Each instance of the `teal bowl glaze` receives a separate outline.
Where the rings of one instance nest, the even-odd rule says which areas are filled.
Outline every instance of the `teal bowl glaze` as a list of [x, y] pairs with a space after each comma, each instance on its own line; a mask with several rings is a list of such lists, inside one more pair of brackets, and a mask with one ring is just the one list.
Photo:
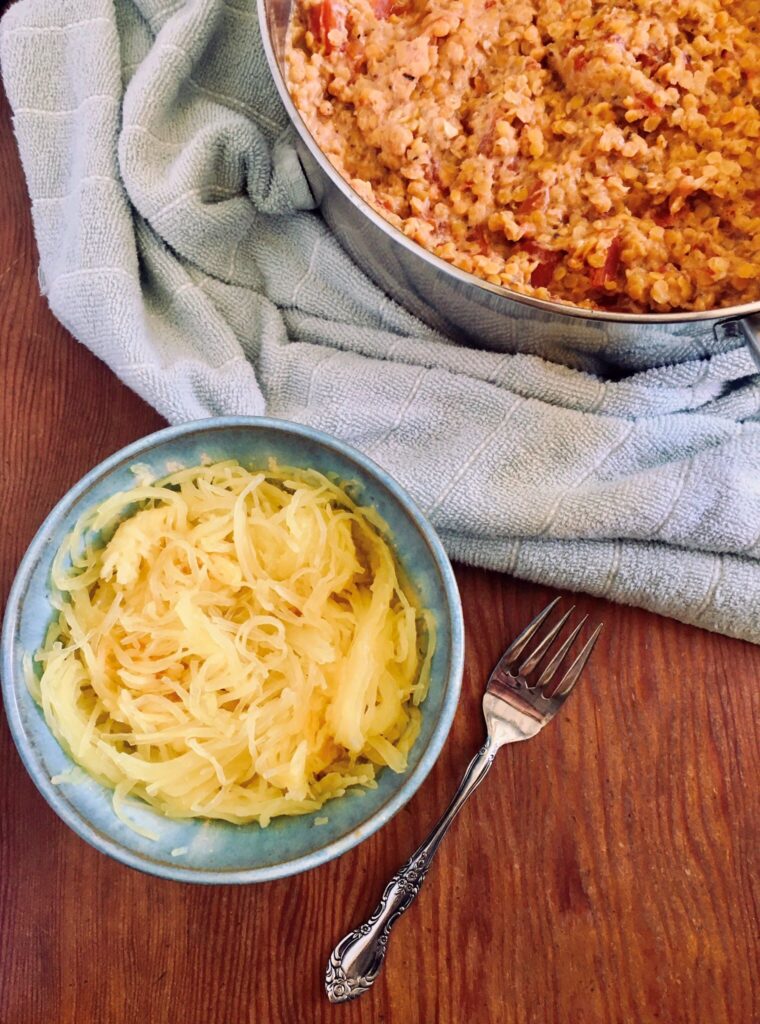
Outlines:
[[[79, 835], [97, 849], [134, 868], [173, 880], [222, 884], [264, 881], [305, 871], [341, 855], [380, 828], [411, 798], [431, 769], [449, 732], [460, 692], [464, 647], [462, 610], [452, 568], [435, 532], [400, 486], [364, 455], [339, 441], [308, 427], [272, 419], [243, 417], [211, 419], [167, 428], [126, 447], [93, 469], [65, 495], [42, 524], [21, 563], [8, 600], [2, 636], [2, 688], [7, 716], [17, 749], [34, 783], [57, 814]], [[144, 839], [115, 817], [109, 790], [76, 768], [51, 733], [23, 678], [22, 658], [40, 647], [52, 615], [49, 597], [51, 563], [60, 544], [83, 512], [136, 482], [131, 467], [139, 463], [160, 477], [178, 466], [195, 466], [205, 459], [235, 458], [248, 467], [265, 466], [271, 457], [282, 463], [336, 474], [361, 503], [375, 507], [389, 527], [391, 543], [410, 582], [437, 620], [437, 648], [433, 657], [429, 695], [423, 705], [423, 724], [403, 776], [386, 769], [379, 774], [377, 790], [354, 791], [327, 803], [318, 813], [274, 820], [265, 830], [256, 824], [238, 826], [206, 819], [170, 820], [139, 800], [130, 800], [125, 810], [133, 822], [159, 835], [157, 840]], [[50, 778], [69, 775], [55, 786]], [[315, 826], [315, 818], [325, 817], [328, 823]]]

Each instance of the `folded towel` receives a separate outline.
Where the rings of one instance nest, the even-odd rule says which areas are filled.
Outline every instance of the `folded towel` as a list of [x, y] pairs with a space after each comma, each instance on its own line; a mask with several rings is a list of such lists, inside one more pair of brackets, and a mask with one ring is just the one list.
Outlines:
[[501, 354], [464, 347], [433, 332], [379, 291], [341, 249], [317, 213], [296, 155], [292, 133], [264, 61], [253, 0], [19, 0], [1, 21], [0, 58], [33, 207], [42, 287], [57, 318], [135, 390], [173, 422], [219, 414], [264, 414], [296, 420], [338, 435], [371, 455], [409, 490], [436, 526], [453, 557], [552, 585], [579, 589], [653, 610], [760, 643], [760, 379], [747, 351], [724, 343], [709, 356], [611, 379], [523, 354]]

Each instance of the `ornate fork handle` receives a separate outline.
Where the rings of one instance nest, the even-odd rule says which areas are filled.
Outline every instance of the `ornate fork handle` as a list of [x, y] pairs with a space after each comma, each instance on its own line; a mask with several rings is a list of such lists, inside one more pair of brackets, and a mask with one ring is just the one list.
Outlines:
[[387, 884], [378, 905], [367, 921], [342, 939], [330, 955], [325, 978], [326, 993], [332, 1003], [346, 1002], [357, 997], [369, 989], [377, 977], [383, 964], [391, 929], [396, 921], [415, 899], [440, 844], [459, 810], [490, 769], [499, 745], [490, 737], [472, 760], [452, 801], [428, 837]]

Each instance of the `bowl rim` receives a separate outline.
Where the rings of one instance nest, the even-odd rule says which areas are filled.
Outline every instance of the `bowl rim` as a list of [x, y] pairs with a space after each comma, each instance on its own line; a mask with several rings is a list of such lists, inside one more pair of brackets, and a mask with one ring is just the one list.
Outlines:
[[666, 313], [630, 313], [583, 307], [559, 300], [542, 299], [492, 283], [470, 272], [462, 270], [433, 253], [407, 236], [373, 209], [339, 172], [317, 142], [294, 103], [283, 75], [270, 30], [269, 11], [271, 0], [256, 0], [258, 20], [263, 47], [276, 89], [290, 121], [313, 158], [332, 183], [359, 212], [394, 242], [451, 279], [518, 303], [553, 315], [604, 322], [612, 322], [641, 325], [704, 322], [710, 324], [741, 319], [760, 313], [760, 300], [701, 311], [694, 310]]
[[[2, 630], [2, 677], [0, 681], [10, 732], [22, 762], [35, 785], [52, 809], [75, 833], [99, 851], [132, 868], [170, 880], [211, 884], [238, 884], [267, 881], [300, 873], [337, 858], [379, 830], [409, 801], [430, 772], [448, 736], [459, 699], [464, 665], [464, 627], [461, 600], [453, 569], [439, 537], [411, 497], [385, 470], [353, 446], [310, 426], [272, 417], [223, 416], [189, 421], [153, 432], [122, 448], [94, 466], [65, 493], [41, 523], [20, 562], [9, 593]], [[343, 456], [384, 487], [401, 507], [421, 535], [440, 574], [448, 616], [451, 652], [442, 709], [418, 764], [404, 776], [400, 788], [365, 821], [344, 836], [308, 854], [265, 867], [238, 869], [201, 869], [155, 861], [124, 846], [91, 824], [73, 805], [61, 800], [26, 733], [19, 706], [17, 673], [14, 666], [17, 629], [29, 580], [51, 537], [76, 502], [115, 468], [171, 441], [192, 434], [206, 435], [232, 428], [276, 431], [303, 437]]]

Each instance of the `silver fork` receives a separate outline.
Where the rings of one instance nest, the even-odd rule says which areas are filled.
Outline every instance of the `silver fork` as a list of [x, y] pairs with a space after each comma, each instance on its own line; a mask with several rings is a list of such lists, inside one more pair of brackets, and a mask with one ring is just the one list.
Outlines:
[[558, 647], [535, 681], [528, 680], [549, 652], [572, 613], [571, 607], [521, 661], [522, 654], [558, 602], [558, 597], [535, 617], [506, 650], [491, 673], [483, 700], [483, 709], [487, 730], [487, 740], [471, 762], [451, 803], [428, 837], [388, 883], [375, 910], [368, 920], [341, 940], [330, 955], [325, 976], [326, 993], [331, 1003], [343, 1003], [360, 996], [372, 986], [382, 967], [392, 926], [415, 899], [441, 841], [464, 803], [484, 778], [501, 746], [535, 736], [559, 711], [579, 677], [603, 628], [600, 623], [557, 684], [551, 685], [587, 618], [581, 620]]

